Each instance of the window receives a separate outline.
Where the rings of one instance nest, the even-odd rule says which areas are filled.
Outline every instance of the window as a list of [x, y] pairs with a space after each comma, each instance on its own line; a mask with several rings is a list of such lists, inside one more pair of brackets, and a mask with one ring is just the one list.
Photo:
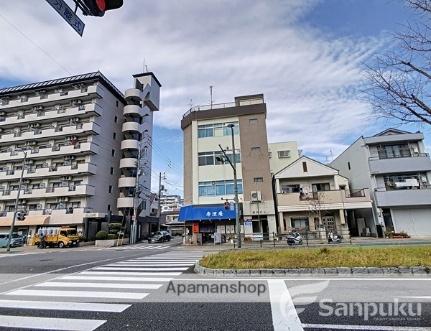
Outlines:
[[254, 181], [255, 183], [259, 182], [263, 182], [263, 177], [254, 177]]
[[227, 126], [230, 124], [234, 124], [234, 126], [233, 130], [235, 135], [239, 134], [239, 126], [238, 122], [235, 122], [231, 123], [219, 123], [203, 125], [199, 125], [198, 128], [198, 138], [214, 137], [221, 136], [230, 136], [231, 134], [231, 128]]
[[107, 207], [108, 212], [111, 211], [111, 206], [110, 203]]
[[113, 134], [113, 138], [115, 141], [116, 137], [116, 132], [114, 132]]
[[255, 146], [251, 147], [251, 152], [254, 153], [260, 153], [261, 148], [259, 147], [261, 146]]
[[111, 153], [112, 157], [116, 156], [115, 155], [115, 150], [113, 149], [112, 148]]
[[284, 193], [296, 193], [300, 192], [300, 185], [298, 184], [281, 184], [281, 192]]
[[281, 150], [283, 151], [278, 151], [278, 157], [279, 159], [284, 158], [290, 158], [290, 150]]
[[349, 161], [348, 164], [348, 170], [351, 170], [351, 165]]
[[[199, 196], [213, 196], [234, 195], [234, 181], [226, 180], [228, 181], [216, 181], [200, 182], [198, 188]], [[238, 193], [242, 195], [242, 183], [238, 180]]]
[[116, 115], [114, 118], [114, 122], [117, 123], [118, 119], [118, 117]]
[[110, 169], [110, 174], [113, 175], [114, 173], [114, 169], [112, 166]]
[[306, 162], [302, 162], [303, 170], [303, 172], [308, 172], [307, 165], [307, 163]]
[[108, 193], [112, 193], [112, 185], [109, 185]]
[[315, 184], [312, 184], [312, 190], [313, 192], [326, 191], [330, 191], [330, 184], [328, 183], [319, 183]]
[[[224, 156], [221, 151], [216, 151], [214, 152], [204, 152], [198, 153], [198, 165], [200, 166], [215, 165], [221, 165], [225, 163], [226, 162], [221, 161], [224, 157]], [[241, 151], [237, 150], [235, 155], [236, 163], [240, 163], [241, 161], [240, 152]], [[228, 159], [232, 162], [233, 158], [233, 154], [231, 153], [227, 153]]]
[[297, 218], [291, 218], [291, 224], [293, 228], [298, 229], [308, 229], [309, 227], [309, 221], [308, 217], [299, 217]]

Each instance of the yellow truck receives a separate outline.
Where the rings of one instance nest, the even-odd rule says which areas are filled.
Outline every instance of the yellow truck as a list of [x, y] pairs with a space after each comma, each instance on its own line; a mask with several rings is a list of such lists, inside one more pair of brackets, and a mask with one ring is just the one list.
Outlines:
[[66, 247], [75, 247], [79, 246], [79, 237], [77, 232], [75, 228], [65, 227], [47, 227], [45, 228], [40, 228], [33, 238], [33, 244], [38, 246], [38, 248], [55, 247], [63, 248]]

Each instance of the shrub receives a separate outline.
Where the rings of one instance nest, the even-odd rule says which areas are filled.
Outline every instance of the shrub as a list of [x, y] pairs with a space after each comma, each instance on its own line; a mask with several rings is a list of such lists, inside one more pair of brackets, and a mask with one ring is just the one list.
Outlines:
[[118, 235], [116, 234], [108, 234], [107, 237], [108, 240], [117, 239], [118, 237]]
[[120, 230], [121, 232], [122, 226], [122, 224], [120, 223], [112, 223], [108, 224], [108, 229], [110, 234], [117, 234]]
[[100, 231], [96, 233], [96, 240], [104, 240], [108, 239], [108, 233], [105, 231]]

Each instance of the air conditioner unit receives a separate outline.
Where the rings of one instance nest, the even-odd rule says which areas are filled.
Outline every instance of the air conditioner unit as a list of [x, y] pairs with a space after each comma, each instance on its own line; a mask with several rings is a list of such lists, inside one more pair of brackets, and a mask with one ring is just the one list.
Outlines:
[[261, 201], [261, 192], [259, 191], [251, 191], [251, 201], [253, 202], [257, 202]]

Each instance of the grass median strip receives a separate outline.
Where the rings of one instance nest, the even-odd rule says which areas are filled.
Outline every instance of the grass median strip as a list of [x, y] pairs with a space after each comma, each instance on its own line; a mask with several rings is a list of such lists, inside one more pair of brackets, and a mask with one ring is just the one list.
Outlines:
[[290, 268], [320, 268], [343, 267], [393, 267], [404, 266], [409, 267], [420, 266], [431, 267], [431, 246], [405, 247], [340, 247], [318, 248], [279, 249], [269, 250], [256, 250], [228, 251], [204, 257], [200, 264], [204, 267], [218, 269], [260, 269], [273, 268], [277, 269]]

